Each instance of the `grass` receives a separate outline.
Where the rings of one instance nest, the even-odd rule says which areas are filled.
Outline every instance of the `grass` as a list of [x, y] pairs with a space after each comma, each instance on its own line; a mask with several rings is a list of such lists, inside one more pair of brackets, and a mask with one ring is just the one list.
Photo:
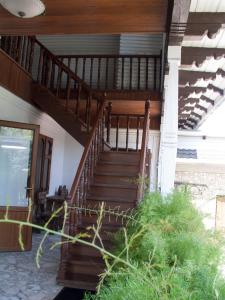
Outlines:
[[202, 300], [225, 299], [225, 282], [218, 269], [222, 256], [223, 244], [218, 234], [205, 230], [202, 220], [202, 217], [192, 204], [189, 194], [184, 191], [175, 191], [174, 193], [164, 198], [158, 193], [154, 193], [147, 195], [137, 210], [134, 216], [135, 221], [128, 225], [127, 232], [122, 230], [115, 237], [115, 248], [114, 255], [119, 256], [126, 260], [136, 268], [130, 268], [124, 264], [116, 263], [112, 269], [108, 268], [108, 275], [107, 279], [100, 289], [99, 293], [95, 295], [86, 295], [84, 300], [158, 300], [156, 299], [165, 300], [169, 299], [178, 300]]

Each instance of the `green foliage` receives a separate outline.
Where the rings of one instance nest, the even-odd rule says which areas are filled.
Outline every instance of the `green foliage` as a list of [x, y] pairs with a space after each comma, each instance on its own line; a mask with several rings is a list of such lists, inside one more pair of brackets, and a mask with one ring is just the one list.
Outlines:
[[85, 296], [85, 300], [146, 300], [165, 300], [169, 299], [174, 300], [200, 300], [225, 299], [225, 282], [218, 270], [218, 268], [222, 255], [222, 243], [216, 234], [205, 230], [202, 221], [202, 217], [193, 206], [187, 193], [183, 191], [177, 191], [165, 198], [157, 193], [147, 195], [139, 207], [134, 216], [135, 221], [129, 224], [127, 232], [123, 230], [115, 236], [116, 249], [114, 254], [122, 259], [126, 260], [136, 268], [132, 268], [117, 262], [111, 262], [112, 268], [107, 270], [107, 280], [101, 287], [99, 293], [94, 296], [89, 294]]

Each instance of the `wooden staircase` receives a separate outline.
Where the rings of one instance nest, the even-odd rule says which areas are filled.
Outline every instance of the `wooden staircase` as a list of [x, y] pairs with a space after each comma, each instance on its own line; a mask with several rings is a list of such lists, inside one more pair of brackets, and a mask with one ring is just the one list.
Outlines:
[[[101, 240], [105, 250], [110, 251], [113, 249], [113, 242], [112, 234], [116, 232], [126, 225], [124, 218], [115, 214], [126, 212], [126, 215], [137, 206], [138, 202], [142, 199], [145, 186], [145, 180], [140, 180], [140, 178], [146, 179], [147, 169], [149, 163], [148, 148], [149, 113], [150, 105], [146, 101], [145, 115], [137, 118], [143, 118], [142, 137], [141, 147], [139, 147], [138, 133], [137, 138], [137, 144], [134, 149], [129, 149], [129, 143], [127, 141], [123, 149], [118, 144], [118, 140], [115, 148], [111, 148], [105, 141], [110, 141], [112, 115], [106, 116], [106, 111], [103, 103], [97, 118], [90, 137], [88, 145], [85, 149], [70, 195], [70, 205], [71, 209], [68, 218], [66, 233], [73, 236], [80, 233], [87, 233], [91, 236], [86, 239], [90, 242], [92, 241], [95, 232], [89, 229], [94, 227], [96, 228], [100, 207], [104, 202], [104, 214], [101, 221], [102, 225], [100, 231]], [[99, 275], [104, 272], [105, 266], [101, 251], [98, 250], [93, 247], [79, 243], [62, 245], [61, 261], [57, 279], [58, 283], [64, 286], [91, 290], [95, 290], [99, 281]], [[129, 140], [129, 128], [127, 128], [126, 141]], [[96, 245], [101, 246], [101, 242], [99, 240]], [[120, 119], [117, 115], [115, 119]]]
[[[148, 142], [150, 119], [150, 101], [146, 101], [144, 114], [132, 114], [112, 111], [112, 105], [106, 106], [104, 97], [94, 91], [69, 68], [33, 37], [16, 37], [16, 42], [11, 43], [15, 37], [3, 37], [1, 47], [18, 63], [31, 74], [34, 81], [32, 100], [36, 105], [52, 117], [68, 132], [85, 147], [68, 199], [69, 209], [66, 221], [65, 234], [72, 236], [89, 231], [90, 236], [85, 238], [91, 242], [94, 234], [87, 229], [97, 225], [99, 207], [104, 203], [104, 214], [100, 231], [101, 238], [106, 250], [113, 250], [112, 235], [125, 225], [123, 218], [107, 214], [107, 210], [114, 210], [118, 212], [126, 212], [135, 208], [143, 197], [150, 159], [149, 157]], [[61, 258], [57, 281], [64, 286], [90, 290], [95, 290], [99, 280], [99, 275], [104, 271], [105, 267], [101, 252], [92, 247], [79, 243], [62, 243]], [[130, 145], [130, 129], [135, 129], [136, 136], [134, 145]], [[120, 138], [120, 126], [126, 131], [121, 144]]]
[[[138, 176], [139, 172], [140, 156], [140, 152], [119, 152], [105, 151], [100, 154], [99, 160], [95, 168], [92, 183], [87, 194], [86, 205], [88, 209], [98, 210], [102, 202], [104, 202], [106, 210], [111, 209], [117, 212], [128, 211], [132, 209], [136, 206], [138, 188], [137, 184], [133, 183]], [[91, 247], [80, 244], [77, 244], [72, 247], [70, 247], [66, 261], [61, 264], [57, 280], [61, 285], [77, 288], [82, 288], [94, 291], [99, 281], [99, 276], [104, 270], [105, 266], [100, 252]], [[113, 246], [112, 241], [112, 233], [118, 230], [125, 225], [124, 220], [106, 213], [102, 221], [101, 236], [105, 249], [111, 251]], [[83, 211], [80, 222], [80, 224], [77, 228], [77, 233], [82, 232], [88, 232], [86, 228], [95, 225], [98, 217], [97, 213], [90, 213]]]

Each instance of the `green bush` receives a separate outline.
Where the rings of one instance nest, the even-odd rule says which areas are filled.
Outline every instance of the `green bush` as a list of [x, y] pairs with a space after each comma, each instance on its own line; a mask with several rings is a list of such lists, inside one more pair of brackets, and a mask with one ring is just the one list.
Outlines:
[[[222, 244], [220, 239], [213, 233], [205, 230], [202, 220], [202, 216], [198, 212], [193, 206], [187, 193], [183, 191], [177, 191], [167, 197], [163, 197], [158, 193], [148, 194], [137, 210], [134, 216], [134, 221], [128, 225], [127, 232], [127, 242], [125, 242], [124, 233], [122, 230], [116, 235], [115, 239], [116, 249], [114, 253], [124, 259], [129, 261], [136, 268], [126, 267], [121, 263], [116, 263], [106, 281], [101, 288], [98, 294], [94, 295], [86, 295], [84, 299], [103, 300], [165, 300], [169, 299], [178, 300], [200, 300], [225, 299], [225, 282], [218, 270], [218, 268], [222, 255]], [[122, 251], [127, 247], [128, 251]]]

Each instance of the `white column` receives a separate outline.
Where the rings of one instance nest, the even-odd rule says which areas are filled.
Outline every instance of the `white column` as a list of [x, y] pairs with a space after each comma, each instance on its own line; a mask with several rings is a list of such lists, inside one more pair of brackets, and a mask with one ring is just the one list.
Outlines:
[[179, 86], [178, 69], [180, 64], [181, 50], [181, 46], [169, 46], [168, 51], [169, 74], [165, 76], [164, 87], [164, 104], [162, 109], [161, 128], [160, 147], [159, 154], [158, 177], [158, 187], [162, 194], [165, 195], [169, 193], [173, 190], [174, 186], [176, 165], [177, 146], [178, 126], [178, 90]]

